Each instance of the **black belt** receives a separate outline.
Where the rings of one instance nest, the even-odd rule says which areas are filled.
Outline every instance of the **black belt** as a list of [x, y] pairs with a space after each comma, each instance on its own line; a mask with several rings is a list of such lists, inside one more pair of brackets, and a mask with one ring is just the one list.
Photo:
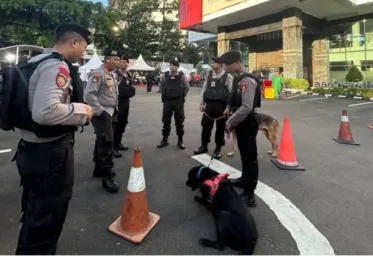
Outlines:
[[20, 144], [21, 147], [26, 147], [29, 149], [41, 149], [45, 148], [45, 149], [49, 148], [53, 148], [53, 147], [65, 145], [70, 143], [74, 143], [75, 135], [74, 133], [69, 133], [58, 139], [51, 141], [38, 143], [25, 141], [26, 140], [21, 139]]

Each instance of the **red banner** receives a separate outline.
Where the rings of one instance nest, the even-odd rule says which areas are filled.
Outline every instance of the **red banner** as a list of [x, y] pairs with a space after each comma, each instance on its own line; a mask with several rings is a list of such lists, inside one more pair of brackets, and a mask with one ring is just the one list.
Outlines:
[[183, 29], [187, 29], [199, 24], [202, 23], [202, 0], [180, 0], [180, 28]]

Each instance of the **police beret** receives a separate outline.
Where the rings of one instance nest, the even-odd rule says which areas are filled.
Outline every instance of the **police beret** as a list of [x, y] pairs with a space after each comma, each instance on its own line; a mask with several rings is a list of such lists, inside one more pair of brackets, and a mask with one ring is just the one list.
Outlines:
[[235, 62], [242, 62], [241, 52], [237, 51], [230, 51], [225, 53], [220, 57], [223, 63], [227, 65], [229, 65]]
[[111, 48], [107, 47], [104, 51], [103, 54], [104, 52], [105, 60], [106, 60], [110, 57], [117, 57], [121, 58], [120, 52]]
[[212, 61], [216, 63], [221, 64], [223, 63], [221, 58], [217, 56], [213, 57], [212, 56]]
[[176, 60], [171, 60], [170, 63], [171, 64], [178, 67], [180, 66], [179, 62]]
[[92, 42], [91, 37], [91, 32], [87, 29], [86, 29], [81, 26], [77, 24], [62, 24], [58, 26], [55, 32], [57, 38], [62, 34], [66, 32], [74, 32], [80, 35], [86, 40], [87, 44], [89, 44]]

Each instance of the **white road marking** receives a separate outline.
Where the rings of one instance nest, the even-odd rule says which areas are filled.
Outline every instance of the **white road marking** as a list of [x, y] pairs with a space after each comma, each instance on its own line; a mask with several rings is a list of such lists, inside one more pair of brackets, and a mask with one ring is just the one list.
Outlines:
[[0, 150], [0, 154], [3, 153], [7, 153], [13, 151], [10, 149], [6, 149], [4, 150]]
[[326, 97], [322, 97], [324, 98], [315, 98], [307, 99], [297, 100], [300, 102], [306, 101], [321, 100], [329, 99]]
[[[275, 214], [280, 222], [291, 234], [297, 245], [300, 255], [335, 255], [334, 251], [329, 242], [316, 228], [301, 212], [293, 203], [280, 193], [263, 183], [259, 181], [255, 192], [257, 196], [263, 200]], [[237, 178], [241, 176], [241, 172], [234, 168], [220, 161], [214, 159], [210, 165], [212, 169], [220, 173], [230, 173], [230, 178]], [[204, 165], [209, 165], [211, 157], [205, 153], [200, 155], [193, 156], [191, 157]]]
[[357, 106], [361, 105], [372, 104], [373, 102], [362, 102], [364, 103], [359, 103], [347, 105], [350, 107]]
[[296, 95], [289, 96], [283, 99], [286, 100], [299, 97], [304, 95], [301, 94], [294, 94]]

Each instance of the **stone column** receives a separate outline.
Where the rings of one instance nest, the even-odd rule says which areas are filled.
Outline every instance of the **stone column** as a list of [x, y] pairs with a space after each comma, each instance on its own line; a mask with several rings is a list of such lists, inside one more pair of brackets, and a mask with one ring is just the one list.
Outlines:
[[226, 33], [224, 32], [220, 33], [218, 33], [217, 40], [218, 52], [218, 56], [220, 56], [226, 52], [229, 51], [229, 41], [230, 40], [226, 39]]
[[329, 67], [328, 66], [328, 49], [327, 40], [323, 39], [321, 40], [317, 40], [312, 43], [312, 61], [313, 69], [312, 73], [313, 79], [313, 86], [315, 86], [315, 83], [328, 82]]
[[289, 78], [303, 78], [303, 50], [302, 27], [302, 22], [298, 17], [292, 16], [294, 17], [285, 18], [282, 20], [283, 42], [283, 63], [284, 77]]
[[249, 53], [248, 65], [249, 67], [249, 72], [253, 72], [252, 71], [257, 69], [257, 53], [255, 52], [251, 53]]

